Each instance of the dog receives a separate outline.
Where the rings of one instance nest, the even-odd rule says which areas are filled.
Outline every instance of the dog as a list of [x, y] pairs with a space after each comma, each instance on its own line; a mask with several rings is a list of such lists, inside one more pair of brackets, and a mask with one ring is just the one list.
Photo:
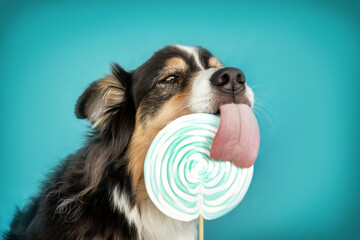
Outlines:
[[75, 106], [75, 116], [80, 119], [86, 119], [93, 125], [85, 146], [66, 158], [50, 175], [43, 185], [39, 194], [23, 209], [16, 212], [9, 231], [3, 235], [5, 240], [81, 239], [127, 239], [160, 240], [164, 239], [181, 240], [197, 239], [197, 222], [184, 222], [169, 218], [161, 213], [150, 201], [145, 188], [143, 170], [146, 153], [152, 141], [159, 131], [173, 120], [183, 115], [200, 112], [204, 113], [219, 114], [220, 105], [231, 103], [242, 103], [254, 107], [254, 93], [246, 83], [244, 73], [236, 68], [224, 67], [221, 61], [204, 48], [176, 45], [172, 45], [155, 52], [151, 58], [135, 70], [127, 72], [117, 64], [112, 64], [110, 74], [90, 85], [79, 98]]

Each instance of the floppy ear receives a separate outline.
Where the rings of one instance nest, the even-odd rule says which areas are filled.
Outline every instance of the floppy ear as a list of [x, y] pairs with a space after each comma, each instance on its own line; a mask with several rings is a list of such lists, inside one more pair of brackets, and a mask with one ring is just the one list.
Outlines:
[[75, 113], [78, 118], [82, 119], [86, 118], [91, 122], [96, 130], [90, 139], [93, 143], [87, 154], [87, 160], [85, 164], [85, 170], [86, 176], [89, 180], [88, 184], [84, 190], [80, 193], [80, 197], [85, 195], [96, 187], [100, 182], [107, 166], [114, 161], [118, 161], [125, 150], [129, 142], [135, 127], [135, 118], [136, 110], [132, 95], [132, 74], [127, 72], [118, 65], [113, 63], [111, 70], [111, 74], [102, 79], [92, 83], [79, 98], [75, 107]]
[[93, 127], [102, 130], [108, 126], [112, 116], [122, 108], [128, 108], [129, 102], [132, 101], [131, 96], [131, 74], [127, 72], [117, 64], [112, 64], [111, 71], [111, 75], [108, 75], [104, 78], [92, 83], [78, 99], [75, 108], [75, 115], [80, 119], [88, 119], [92, 123]]

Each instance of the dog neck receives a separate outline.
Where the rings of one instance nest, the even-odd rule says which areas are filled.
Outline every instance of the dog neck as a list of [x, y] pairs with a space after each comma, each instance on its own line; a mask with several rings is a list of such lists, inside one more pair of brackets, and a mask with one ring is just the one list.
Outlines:
[[130, 143], [127, 157], [128, 161], [127, 168], [130, 175], [132, 179], [132, 189], [136, 199], [136, 203], [140, 203], [147, 199], [148, 199], [148, 195], [146, 191], [143, 172], [145, 158], [148, 150], [153, 140], [160, 129], [156, 129], [152, 128], [144, 129], [143, 125], [137, 124], [133, 135]]
[[141, 234], [143, 239], [153, 239], [160, 240], [164, 239], [181, 240], [195, 240], [197, 236], [197, 221], [186, 222], [180, 221], [167, 217], [156, 208], [149, 198], [140, 204], [142, 225]]

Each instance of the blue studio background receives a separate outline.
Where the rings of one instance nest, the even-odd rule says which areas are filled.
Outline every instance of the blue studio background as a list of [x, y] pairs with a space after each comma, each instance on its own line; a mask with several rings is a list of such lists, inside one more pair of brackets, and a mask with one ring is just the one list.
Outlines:
[[0, 1], [0, 205], [0, 233], [8, 229], [16, 206], [22, 207], [30, 196], [36, 193], [43, 176], [62, 159], [83, 145], [88, 122], [74, 118], [73, 109], [77, 98], [90, 83], [107, 73], [111, 62], [115, 61], [128, 70], [134, 69], [150, 57], [154, 51], [168, 44], [200, 45], [208, 49], [228, 66], [238, 67], [244, 71], [249, 85], [253, 86], [257, 102], [255, 111], [259, 121], [262, 136], [259, 156], [257, 160], [252, 184], [244, 200], [234, 211], [219, 219], [205, 222], [205, 236], [207, 240], [220, 239], [360, 239], [360, 150], [359, 111], [360, 67], [360, 1], [207, 1], [145, 2], [97, 1]]

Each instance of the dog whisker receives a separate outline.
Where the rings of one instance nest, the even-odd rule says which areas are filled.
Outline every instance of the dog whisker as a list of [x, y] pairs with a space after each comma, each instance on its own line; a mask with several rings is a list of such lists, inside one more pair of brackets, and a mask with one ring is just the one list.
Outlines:
[[272, 127], [275, 128], [275, 126], [274, 122], [268, 114], [258, 106], [255, 105], [254, 107], [254, 111], [258, 114], [259, 118], [262, 117], [263, 117], [267, 120], [268, 120]]
[[277, 112], [275, 110], [271, 105], [260, 99], [256, 97], [255, 96], [255, 100], [257, 103], [265, 108], [266, 108], [270, 111], [274, 118], [278, 116]]
[[248, 87], [251, 87], [252, 90], [257, 89], [261, 87], [261, 85], [255, 85], [251, 86]]

